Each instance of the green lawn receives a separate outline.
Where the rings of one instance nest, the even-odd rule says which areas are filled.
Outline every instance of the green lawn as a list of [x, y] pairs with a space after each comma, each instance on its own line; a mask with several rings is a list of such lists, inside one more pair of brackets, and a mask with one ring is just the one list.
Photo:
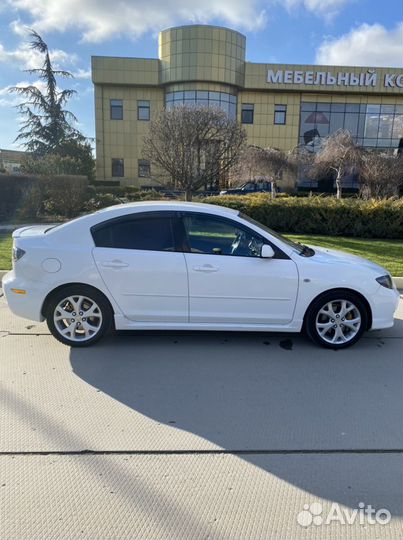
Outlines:
[[315, 235], [293, 235], [287, 234], [286, 236], [293, 240], [304, 244], [321, 246], [340, 250], [364, 257], [384, 267], [394, 276], [403, 276], [403, 240], [390, 240], [343, 237], [334, 237]]
[[4, 234], [0, 234], [0, 270], [5, 270], [11, 269], [11, 260], [12, 240], [11, 233], [6, 235]]
[[[365, 257], [383, 266], [395, 276], [403, 276], [403, 240], [386, 240], [339, 237], [320, 236], [312, 235], [285, 235], [293, 240], [301, 243], [322, 246], [341, 250]], [[5, 235], [0, 233], [0, 269], [11, 269], [11, 251], [12, 243], [11, 234]]]

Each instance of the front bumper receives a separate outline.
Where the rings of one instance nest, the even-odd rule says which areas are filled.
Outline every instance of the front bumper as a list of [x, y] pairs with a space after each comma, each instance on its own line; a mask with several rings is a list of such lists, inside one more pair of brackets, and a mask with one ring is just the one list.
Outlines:
[[394, 323], [394, 315], [397, 309], [400, 295], [396, 288], [390, 289], [380, 286], [376, 293], [375, 293], [371, 299], [372, 319], [372, 323], [371, 330], [383, 329], [392, 327]]
[[[44, 319], [41, 312], [43, 303], [47, 293], [44, 287], [41, 287], [41, 284], [37, 282], [32, 282], [21, 278], [17, 278], [14, 271], [10, 271], [3, 277], [2, 284], [4, 293], [10, 310], [17, 316], [30, 320], [42, 322]], [[12, 289], [25, 291], [25, 294], [14, 293]]]

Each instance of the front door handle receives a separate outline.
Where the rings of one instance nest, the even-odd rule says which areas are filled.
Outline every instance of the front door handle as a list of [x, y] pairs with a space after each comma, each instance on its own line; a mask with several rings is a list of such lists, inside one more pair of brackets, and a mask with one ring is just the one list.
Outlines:
[[219, 271], [219, 267], [215, 267], [209, 264], [205, 264], [205, 265], [193, 267], [193, 270], [199, 272], [210, 273]]
[[102, 267], [109, 268], [124, 268], [129, 266], [129, 264], [124, 262], [120, 260], [112, 260], [110, 261], [105, 261], [101, 263], [102, 265]]

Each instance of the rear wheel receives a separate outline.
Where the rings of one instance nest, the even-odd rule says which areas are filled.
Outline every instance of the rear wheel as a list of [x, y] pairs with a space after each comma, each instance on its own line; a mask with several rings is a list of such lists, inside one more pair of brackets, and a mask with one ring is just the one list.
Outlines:
[[112, 320], [112, 310], [109, 303], [102, 293], [93, 288], [80, 285], [75, 286], [69, 286], [60, 290], [52, 296], [48, 304], [46, 316], [48, 327], [54, 337], [64, 344], [74, 347], [83, 347], [88, 346], [96, 342], [100, 339], [107, 333], [111, 326]]
[[347, 291], [334, 291], [322, 295], [316, 299], [310, 307], [306, 317], [306, 321], [305, 325], [308, 336], [316, 343], [325, 348], [338, 349], [349, 347], [358, 341], [367, 327], [368, 321], [368, 314], [366, 306], [359, 296]]

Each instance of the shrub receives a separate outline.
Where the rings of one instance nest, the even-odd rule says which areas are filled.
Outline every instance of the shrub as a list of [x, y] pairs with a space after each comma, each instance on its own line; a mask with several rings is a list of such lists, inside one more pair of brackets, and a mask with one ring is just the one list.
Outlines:
[[92, 185], [96, 186], [97, 188], [100, 187], [120, 187], [120, 181], [116, 180], [102, 181], [98, 181], [96, 180], [92, 182]]
[[117, 197], [125, 197], [127, 192], [125, 187], [123, 186], [95, 186], [95, 190], [97, 195], [111, 194]]
[[208, 203], [229, 207], [241, 211], [260, 222], [280, 232], [303, 234], [316, 234], [340, 236], [350, 236], [374, 238], [403, 238], [403, 199], [394, 199], [374, 200], [344, 199], [338, 200], [333, 197], [308, 197], [304, 198], [294, 197], [271, 199], [269, 195], [262, 194], [243, 196], [224, 196], [208, 198]]
[[131, 202], [140, 201], [165, 200], [165, 198], [162, 194], [157, 191], [153, 190], [147, 190], [145, 191], [141, 191], [130, 193], [127, 196], [128, 198]]
[[[6, 221], [13, 219], [23, 219], [27, 217], [35, 217], [39, 211], [43, 200], [43, 182], [37, 177], [32, 176], [0, 175], [0, 221]], [[38, 193], [40, 195], [38, 202]]]
[[85, 176], [55, 176], [51, 178], [43, 176], [32, 176], [0, 175], [0, 221], [28, 219], [34, 219], [44, 211], [66, 217], [72, 217], [80, 212], [85, 201], [88, 197], [87, 193], [88, 181]]
[[46, 182], [45, 186], [46, 206], [47, 212], [64, 216], [70, 218], [76, 216], [81, 210], [88, 197], [87, 193], [88, 181], [87, 176], [69, 175], [62, 175], [54, 177]]
[[109, 193], [102, 194], [96, 194], [86, 201], [82, 209], [86, 212], [93, 212], [109, 206], [120, 204], [119, 198], [118, 200], [113, 194]]

